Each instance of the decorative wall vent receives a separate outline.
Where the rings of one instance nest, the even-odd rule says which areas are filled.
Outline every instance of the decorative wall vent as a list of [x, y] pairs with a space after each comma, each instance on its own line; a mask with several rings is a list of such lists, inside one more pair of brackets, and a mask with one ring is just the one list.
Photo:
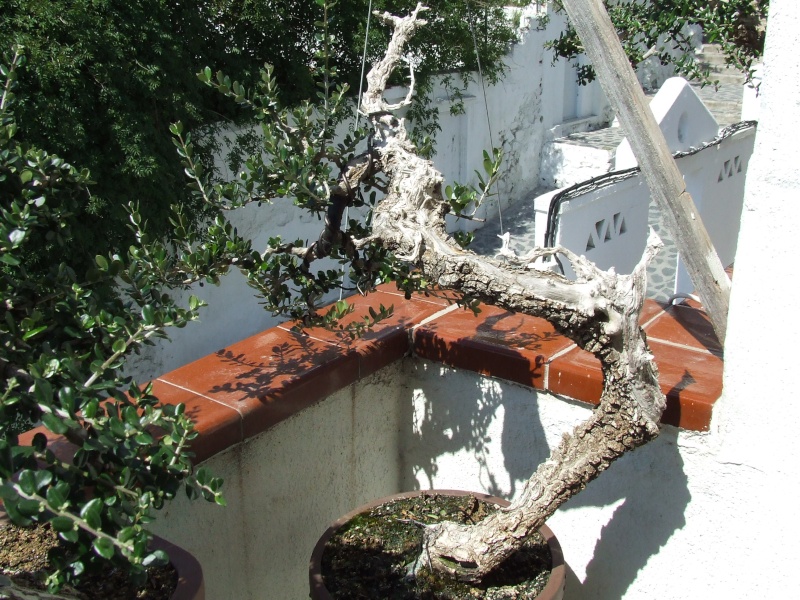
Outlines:
[[591, 250], [597, 247], [600, 243], [605, 243], [619, 237], [627, 232], [627, 228], [624, 216], [620, 213], [615, 213], [611, 220], [603, 219], [596, 222], [594, 227], [594, 231], [590, 233], [586, 246], [585, 251]]
[[731, 160], [724, 161], [723, 166], [718, 177], [718, 182], [722, 182], [725, 178], [730, 178], [737, 174], [742, 172], [743, 168], [740, 156], [736, 156]]

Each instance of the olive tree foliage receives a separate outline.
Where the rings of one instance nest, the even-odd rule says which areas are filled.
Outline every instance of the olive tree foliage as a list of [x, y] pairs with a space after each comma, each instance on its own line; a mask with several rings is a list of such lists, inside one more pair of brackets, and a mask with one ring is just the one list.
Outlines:
[[[605, 5], [633, 67], [649, 56], [656, 56], [663, 65], [672, 64], [678, 73], [690, 79], [698, 79], [707, 83], [715, 83], [714, 76], [708, 66], [700, 65], [694, 58], [695, 41], [690, 37], [688, 26], [699, 25], [702, 29], [704, 42], [719, 44], [729, 66], [745, 73], [749, 80], [752, 76], [753, 68], [763, 55], [766, 17], [770, 0], [605, 0]], [[566, 30], [548, 44], [555, 56], [574, 61], [583, 53], [583, 47], [575, 29], [569, 26]], [[595, 79], [595, 73], [591, 66], [575, 62], [579, 83], [587, 83]], [[556, 11], [564, 12], [560, 0], [551, 0]]]
[[[137, 206], [129, 206], [129, 226], [134, 243], [125, 252], [96, 256], [93, 268], [78, 273], [65, 259], [83, 217], [82, 206], [89, 198], [90, 172], [72, 167], [67, 161], [27, 141], [17, 115], [18, 72], [26, 58], [19, 45], [0, 64], [0, 394], [0, 497], [7, 513], [16, 524], [49, 523], [62, 542], [50, 555], [53, 570], [46, 581], [53, 590], [109, 560], [129, 571], [135, 580], [142, 580], [145, 567], [165, 562], [164, 552], [150, 550], [148, 526], [157, 510], [181, 490], [222, 504], [221, 481], [202, 469], [193, 471], [189, 446], [196, 433], [182, 405], [160, 405], [149, 386], [141, 387], [121, 373], [125, 357], [141, 345], [195, 319], [203, 303], [194, 297], [185, 308], [174, 304], [166, 289], [213, 275], [224, 254], [201, 244], [190, 253], [176, 256], [146, 232]], [[29, 444], [20, 444], [20, 433], [40, 422], [52, 436], [61, 436], [72, 446], [53, 445], [44, 433], [36, 433]], [[42, 247], [53, 248], [49, 256], [42, 256]], [[190, 266], [203, 264], [202, 274]]]
[[[0, 52], [17, 43], [25, 46], [30, 59], [24, 89], [19, 90], [16, 109], [29, 141], [91, 171], [94, 181], [87, 196], [75, 208], [81, 212], [70, 241], [69, 264], [84, 269], [96, 254], [123, 250], [132, 240], [125, 207], [132, 198], [138, 199], [141, 216], [150, 223], [151, 234], [163, 237], [169, 233], [168, 219], [172, 204], [182, 204], [191, 225], [207, 219], [210, 213], [187, 191], [168, 131], [169, 124], [180, 120], [193, 135], [194, 159], [210, 170], [214, 151], [220, 151], [213, 136], [218, 127], [248, 118], [231, 102], [198, 83], [193, 74], [208, 64], [239, 80], [255, 79], [265, 62], [273, 65], [282, 101], [292, 105], [314, 96], [317, 89], [312, 73], [320, 46], [320, 27], [326, 8], [310, 0], [61, 0], [4, 0], [0, 18]], [[500, 0], [479, 3], [439, 0], [437, 8], [442, 16], [439, 34], [418, 41], [418, 78], [423, 83], [434, 73], [474, 68], [476, 61], [470, 23], [474, 26], [484, 66], [493, 78], [500, 72], [501, 57], [514, 35], [500, 8]], [[342, 0], [336, 7], [329, 7], [328, 65], [357, 91], [369, 0]], [[368, 61], [375, 57], [386, 37], [377, 27], [370, 32]], [[375, 9], [406, 10], [412, 5], [408, 0], [374, 0]], [[436, 129], [430, 112], [419, 111], [430, 131]]]
[[[195, 128], [212, 124], [222, 117], [234, 117], [235, 113], [197, 85], [192, 73], [211, 60], [226, 65], [223, 40], [216, 35], [208, 18], [207, 3], [159, 0], [118, 1], [114, 0], [6, 0], [0, 18], [0, 50], [5, 52], [15, 44], [25, 45], [29, 61], [25, 75], [26, 86], [19, 90], [15, 110], [29, 141], [91, 171], [91, 191], [75, 207], [82, 217], [76, 221], [69, 248], [71, 266], [82, 269], [93, 261], [95, 254], [122, 250], [132, 241], [125, 208], [131, 199], [139, 198], [141, 215], [150, 222], [153, 234], [164, 235], [170, 206], [178, 202], [191, 207], [166, 128], [178, 118]], [[198, 149], [209, 163], [214, 144], [207, 134]]]

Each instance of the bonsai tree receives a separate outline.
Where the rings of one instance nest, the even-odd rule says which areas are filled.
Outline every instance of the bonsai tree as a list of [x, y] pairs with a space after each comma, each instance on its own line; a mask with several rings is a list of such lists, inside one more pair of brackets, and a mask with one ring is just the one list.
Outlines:
[[[345, 302], [336, 303], [324, 316], [317, 313], [319, 295], [339, 285], [338, 272], [312, 272], [311, 263], [326, 256], [347, 264], [351, 287], [365, 293], [378, 281], [394, 280], [404, 292], [448, 290], [457, 291], [459, 302], [474, 309], [480, 301], [549, 320], [559, 331], [599, 358], [605, 378], [601, 401], [590, 419], [565, 436], [548, 460], [536, 471], [510, 507], [471, 527], [449, 522], [426, 526], [422, 564], [430, 564], [434, 570], [467, 581], [478, 581], [503, 561], [562, 504], [623, 454], [657, 437], [665, 399], [658, 385], [657, 370], [638, 321], [645, 294], [647, 264], [661, 245], [653, 235], [639, 264], [629, 276], [604, 271], [562, 247], [537, 249], [521, 257], [506, 249], [500, 259], [481, 257], [462, 247], [445, 229], [445, 215], [460, 212], [487, 193], [498, 170], [499, 152], [485, 156], [487, 178], [477, 191], [464, 186], [444, 186], [442, 176], [430, 161], [421, 157], [396, 111], [408, 105], [415, 89], [412, 68], [407, 99], [391, 106], [382, 98], [393, 72], [403, 58], [404, 44], [425, 21], [419, 16], [426, 9], [420, 4], [407, 16], [378, 15], [394, 29], [385, 54], [370, 70], [359, 110], [369, 123], [371, 132], [356, 130], [334, 145], [332, 128], [345, 104], [345, 87], [333, 89], [328, 76], [320, 94], [329, 110], [316, 113], [308, 103], [293, 109], [282, 108], [270, 66], [254, 90], [206, 68], [199, 79], [254, 111], [265, 150], [250, 157], [237, 180], [214, 187], [193, 163], [191, 147], [178, 124], [172, 127], [194, 189], [210, 204], [230, 208], [291, 196], [296, 204], [325, 216], [325, 225], [316, 243], [271, 238], [266, 249], [237, 263], [247, 271], [250, 283], [264, 293], [268, 309], [293, 315], [303, 325], [320, 324], [330, 327], [351, 310]], [[537, 267], [536, 260], [556, 255], [569, 259], [578, 278], [573, 280]], [[369, 205], [371, 212], [366, 225], [342, 218], [347, 206]], [[234, 232], [225, 243], [240, 244]], [[366, 137], [366, 150], [358, 152], [358, 147]], [[368, 324], [381, 316], [365, 317]], [[374, 191], [384, 192], [379, 202]]]
[[[18, 71], [25, 61], [22, 47], [16, 47], [0, 67], [0, 349], [0, 498], [9, 517], [17, 524], [49, 523], [62, 542], [51, 554], [48, 587], [55, 590], [108, 560], [128, 570], [135, 581], [141, 581], [148, 566], [166, 562], [166, 554], [148, 547], [152, 536], [146, 529], [155, 511], [181, 490], [222, 504], [221, 481], [201, 469], [193, 471], [189, 446], [196, 433], [182, 405], [160, 405], [148, 386], [140, 387], [123, 374], [124, 356], [173, 327], [180, 327], [195, 319], [203, 303], [193, 297], [187, 307], [177, 306], [165, 290], [204, 277], [213, 279], [219, 255], [198, 247], [202, 260], [194, 253], [176, 258], [163, 244], [149, 238], [137, 207], [130, 206], [129, 225], [137, 242], [123, 255], [96, 256], [94, 268], [78, 274], [66, 263], [67, 254], [81, 250], [73, 237], [81, 205], [90, 200], [90, 173], [78, 170], [62, 159], [24, 141], [24, 123], [17, 123], [14, 113]], [[29, 444], [20, 444], [20, 434], [40, 422], [53, 437], [62, 436], [71, 446], [52, 444], [43, 432], [36, 433]], [[202, 273], [184, 268], [191, 263], [204, 265]]]
[[[353, 309], [344, 301], [320, 314], [321, 296], [339, 287], [366, 293], [379, 282], [394, 281], [405, 293], [455, 291], [461, 304], [474, 309], [481, 302], [548, 319], [556, 329], [599, 358], [605, 378], [601, 401], [590, 419], [568, 434], [526, 484], [514, 504], [473, 527], [444, 522], [426, 527], [424, 552], [434, 570], [468, 581], [478, 581], [506, 558], [561, 505], [619, 457], [657, 436], [665, 399], [658, 386], [657, 370], [638, 322], [645, 294], [646, 266], [661, 244], [651, 236], [641, 260], [630, 276], [605, 272], [563, 247], [536, 249], [521, 257], [505, 248], [500, 259], [480, 257], [462, 247], [445, 229], [446, 214], [460, 215], [489, 192], [499, 166], [500, 152], [485, 155], [486, 176], [477, 190], [458, 185], [444, 187], [443, 177], [412, 143], [403, 119], [394, 114], [412, 101], [415, 85], [413, 69], [407, 99], [391, 106], [382, 97], [413, 33], [423, 24], [421, 3], [405, 18], [379, 14], [393, 29], [385, 54], [370, 70], [359, 110], [369, 124], [335, 141], [334, 128], [352, 114], [346, 85], [336, 86], [337, 72], [325, 59], [333, 42], [328, 1], [316, 0], [325, 10], [314, 73], [321, 87], [316, 100], [285, 107], [272, 66], [266, 66], [253, 89], [207, 67], [198, 78], [253, 113], [262, 148], [244, 161], [241, 173], [232, 181], [217, 184], [197, 156], [191, 133], [179, 122], [169, 127], [193, 193], [214, 215], [205, 229], [195, 229], [180, 208], [173, 209], [171, 246], [151, 238], [135, 204], [130, 207], [129, 225], [136, 241], [126, 254], [97, 256], [94, 268], [81, 275], [51, 257], [69, 244], [76, 203], [88, 195], [89, 176], [53, 156], [21, 142], [12, 109], [21, 52], [18, 48], [3, 71], [2, 121], [0, 254], [3, 303], [0, 408], [0, 492], [10, 516], [19, 523], [48, 520], [65, 543], [56, 556], [56, 570], [48, 580], [54, 589], [104, 558], [126, 564], [134, 576], [165, 557], [148, 551], [146, 525], [153, 513], [182, 486], [191, 494], [222, 502], [219, 481], [201, 470], [193, 473], [187, 446], [193, 435], [191, 423], [180, 407], [164, 406], [120, 372], [125, 356], [142, 344], [196, 318], [202, 302], [193, 298], [185, 308], [172, 301], [167, 290], [205, 280], [213, 283], [232, 266], [242, 270], [269, 310], [295, 318], [301, 326], [334, 326]], [[224, 211], [285, 198], [324, 218], [324, 227], [315, 243], [271, 237], [265, 249], [256, 249], [229, 224]], [[37, 433], [31, 446], [20, 446], [18, 432], [38, 422], [75, 445], [74, 457], [67, 459], [55, 451], [45, 435]], [[538, 267], [535, 261], [556, 255], [569, 260], [577, 276], [574, 281]], [[383, 307], [346, 328], [355, 336], [391, 311]], [[335, 269], [313, 271], [314, 262], [325, 257], [337, 261], [348, 270], [344, 283]], [[343, 217], [350, 206], [370, 209], [366, 223]]]

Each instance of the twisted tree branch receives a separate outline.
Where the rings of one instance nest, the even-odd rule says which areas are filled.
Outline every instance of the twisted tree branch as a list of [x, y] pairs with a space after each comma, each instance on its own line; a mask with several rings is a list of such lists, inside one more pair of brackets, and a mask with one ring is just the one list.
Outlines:
[[[417, 27], [425, 23], [417, 15], [425, 9], [420, 3], [408, 17], [383, 16], [395, 26], [386, 54], [371, 70], [362, 103], [375, 131], [374, 156], [370, 157], [371, 173], [353, 166], [344, 171], [341, 187], [349, 189], [380, 170], [389, 178], [388, 193], [374, 210], [372, 235], [356, 245], [379, 244], [418, 267], [426, 277], [440, 286], [506, 309], [547, 319], [555, 328], [601, 360], [604, 385], [601, 400], [592, 417], [569, 433], [530, 479], [512, 505], [473, 527], [444, 522], [426, 527], [424, 549], [434, 569], [470, 582], [480, 580], [512, 553], [562, 504], [623, 454], [655, 438], [666, 402], [658, 384], [656, 366], [638, 322], [646, 291], [646, 267], [662, 244], [652, 232], [644, 255], [630, 276], [601, 270], [588, 260], [562, 247], [535, 250], [520, 258], [506, 251], [506, 260], [501, 262], [464, 250], [445, 232], [445, 216], [450, 209], [442, 194], [443, 177], [431, 162], [418, 156], [406, 133], [404, 120], [392, 115], [382, 96], [391, 73], [401, 59], [403, 46]], [[528, 268], [535, 259], [560, 254], [570, 261], [578, 277], [573, 281], [553, 272]]]

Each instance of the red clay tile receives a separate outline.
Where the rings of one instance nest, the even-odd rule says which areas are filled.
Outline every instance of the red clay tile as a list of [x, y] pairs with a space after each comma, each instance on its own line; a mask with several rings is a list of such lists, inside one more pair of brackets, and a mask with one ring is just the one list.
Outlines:
[[237, 411], [225, 405], [177, 387], [165, 381], [157, 380], [153, 382], [153, 393], [161, 403], [175, 405], [182, 402], [186, 407], [185, 412], [192, 420], [199, 435], [191, 443], [190, 448], [195, 455], [194, 462], [201, 462], [241, 442], [243, 438], [242, 433], [242, 417]]
[[662, 418], [663, 423], [677, 426], [687, 429], [702, 431], [708, 430], [713, 406], [722, 393], [722, 382], [723, 360], [718, 356], [709, 352], [688, 350], [651, 340], [650, 345], [659, 369], [659, 379], [661, 387], [667, 398], [667, 407]]
[[454, 367], [467, 369], [486, 375], [500, 378], [543, 389], [544, 365], [552, 355], [572, 345], [571, 341], [557, 333], [547, 321], [507, 311], [494, 306], [483, 305], [477, 318], [470, 310], [457, 309], [416, 328], [414, 334], [414, 349], [416, 356], [439, 361]]
[[639, 321], [641, 326], [648, 323], [661, 313], [664, 313], [665, 306], [651, 299], [646, 299], [643, 305]]
[[[408, 301], [397, 295], [393, 295], [380, 290], [364, 296], [357, 295], [346, 298], [347, 302], [354, 307], [353, 312], [341, 321], [342, 326], [360, 320], [369, 315], [370, 306], [377, 312], [381, 306], [393, 309], [392, 315], [376, 325], [361, 337], [353, 340], [344, 331], [332, 331], [321, 328], [306, 329], [303, 333], [314, 339], [326, 342], [357, 354], [359, 363], [359, 377], [364, 377], [384, 367], [405, 355], [409, 349], [408, 329], [430, 316], [444, 309], [445, 305], [419, 300], [415, 297]], [[294, 323], [290, 322], [280, 326], [285, 329], [291, 329]]]
[[[432, 289], [429, 293], [416, 293], [412, 294], [410, 301], [423, 302], [434, 304], [444, 307], [454, 304], [459, 296], [457, 293], [450, 290], [445, 290], [437, 287]], [[395, 306], [399, 300], [401, 302], [406, 301], [404, 293], [398, 289], [396, 283], [386, 283], [377, 286], [377, 290], [397, 298]]]
[[717, 338], [707, 314], [702, 310], [691, 304], [677, 305], [666, 308], [664, 315], [657, 319], [645, 328], [649, 341], [667, 341], [671, 343], [684, 345], [688, 347], [720, 354], [722, 353], [722, 346]]
[[[186, 414], [192, 419], [199, 434], [191, 443], [190, 448], [195, 455], [194, 462], [200, 462], [242, 441], [241, 417], [235, 410], [223, 405], [160, 381], [154, 381], [153, 386], [153, 393], [162, 404], [173, 404], [184, 403], [186, 407]], [[21, 445], [31, 445], [33, 437], [38, 432], [44, 433], [48, 440], [48, 446], [62, 461], [71, 462], [77, 448], [62, 436], [52, 433], [43, 425], [20, 435]]]
[[549, 368], [547, 389], [551, 392], [595, 405], [599, 403], [603, 388], [601, 367], [598, 359], [590, 353], [577, 347], [550, 362]]
[[70, 464], [78, 447], [73, 444], [63, 437], [52, 432], [43, 425], [42, 425], [19, 435], [19, 444], [22, 446], [31, 446], [34, 435], [38, 433], [43, 433], [48, 440], [47, 449], [51, 450], [59, 460]]
[[[659, 380], [662, 390], [667, 397], [667, 406], [662, 417], [662, 423], [693, 430], [703, 431], [709, 428], [713, 405], [721, 394], [723, 360], [712, 353], [686, 349], [650, 340], [650, 346], [660, 373]], [[549, 368], [548, 389], [554, 393], [594, 404], [598, 404], [602, 390], [602, 374], [599, 361], [588, 352], [576, 348], [552, 362]]]
[[243, 420], [242, 427], [243, 439], [250, 438], [358, 379], [358, 358], [356, 354], [298, 333], [273, 328], [164, 375], [159, 379], [222, 403], [238, 411]]

